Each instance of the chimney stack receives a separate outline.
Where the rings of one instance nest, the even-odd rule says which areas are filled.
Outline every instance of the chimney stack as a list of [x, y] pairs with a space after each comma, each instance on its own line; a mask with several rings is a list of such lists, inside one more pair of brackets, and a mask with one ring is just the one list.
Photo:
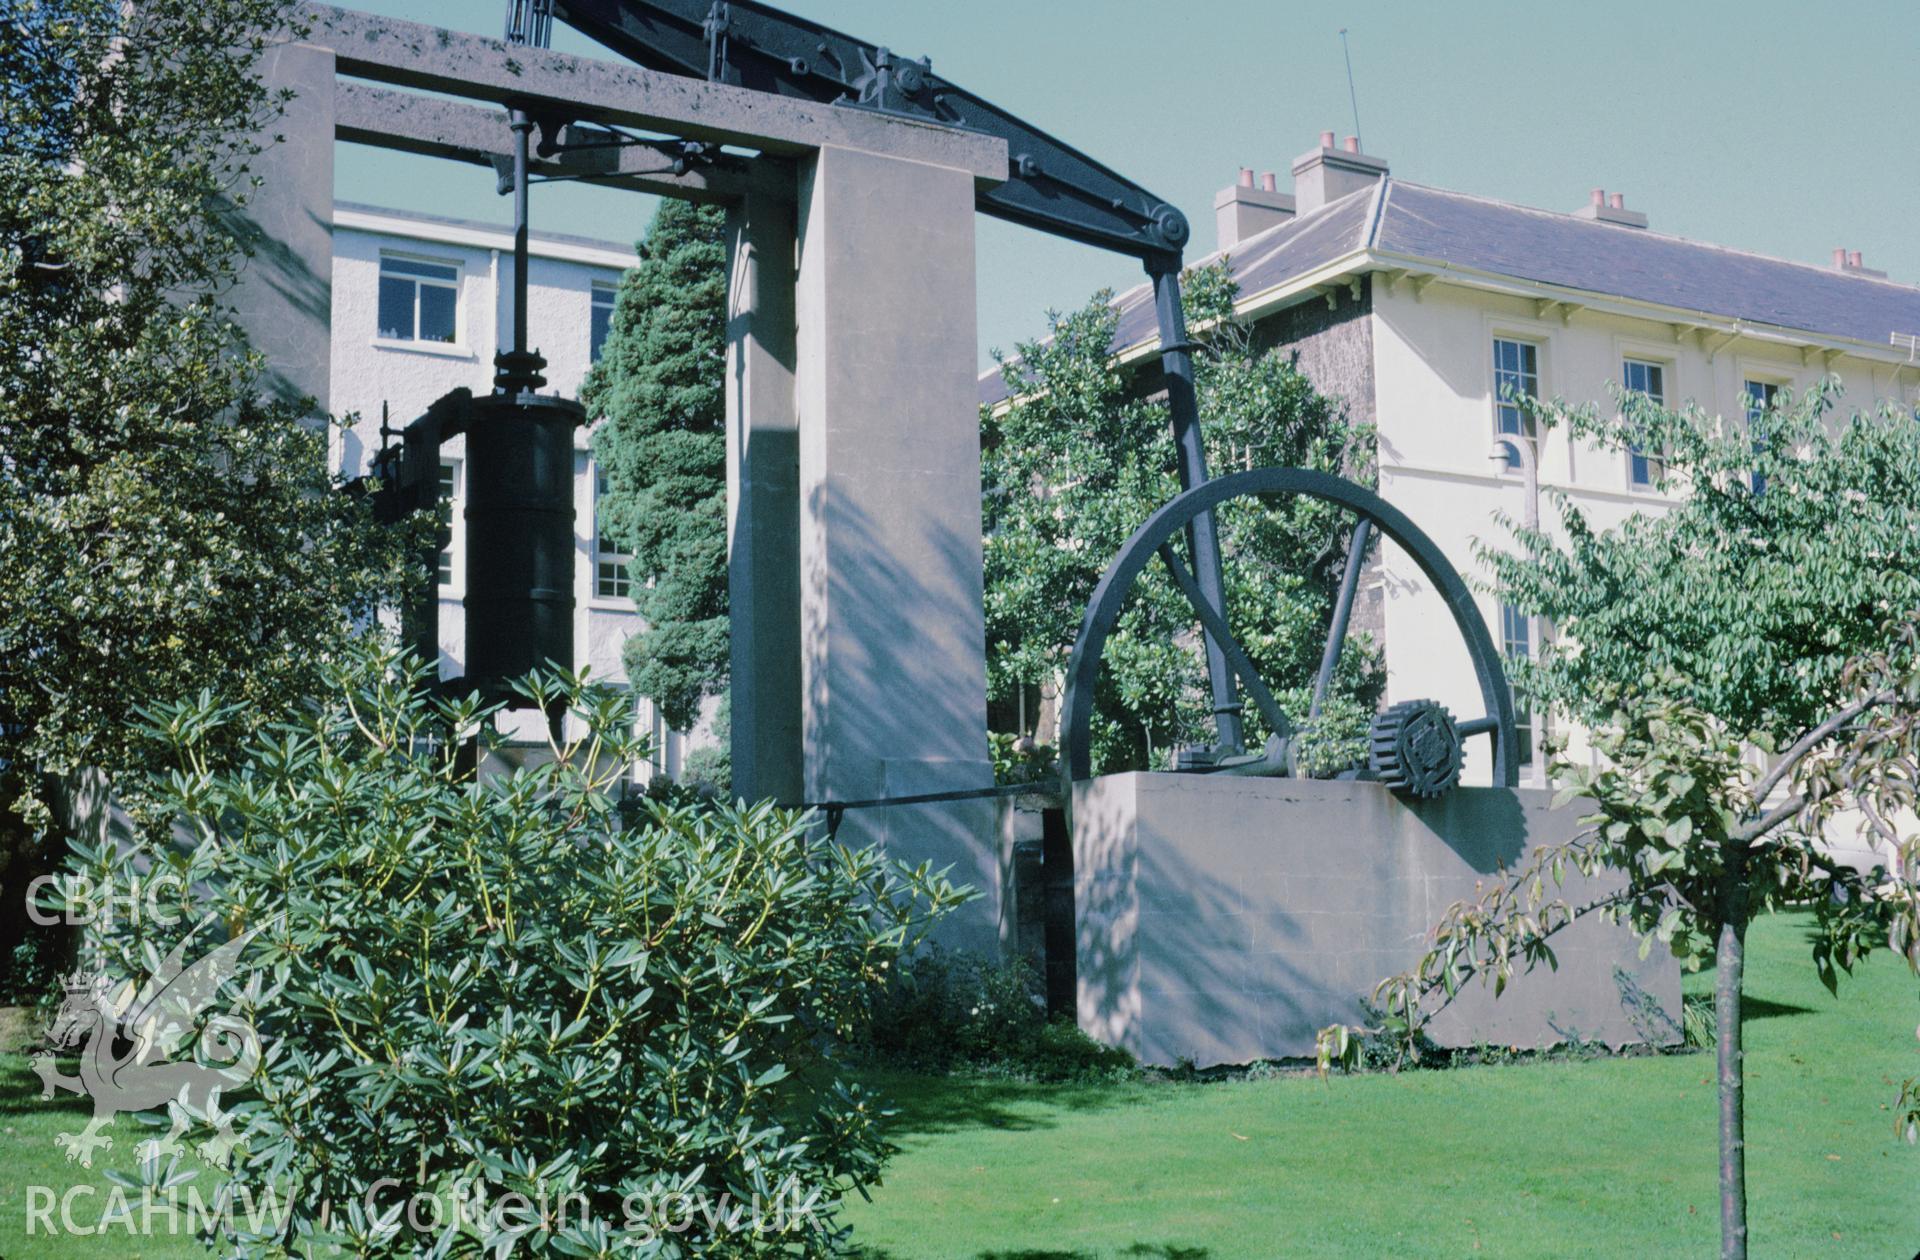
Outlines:
[[1256, 188], [1253, 168], [1242, 166], [1235, 184], [1221, 190], [1213, 200], [1216, 216], [1217, 250], [1228, 251], [1244, 241], [1294, 217], [1295, 199], [1279, 192], [1273, 172], [1264, 172]]
[[1845, 274], [1879, 278], [1886, 278], [1887, 272], [1865, 267], [1861, 251], [1836, 248], [1833, 252], [1833, 268]]
[[1616, 192], [1610, 194], [1603, 188], [1597, 187], [1590, 190], [1590, 203], [1572, 212], [1574, 217], [1619, 226], [1641, 229], [1647, 228], [1648, 220], [1645, 214], [1625, 209], [1624, 194]]
[[1291, 168], [1299, 214], [1306, 215], [1331, 202], [1376, 184], [1388, 174], [1388, 164], [1384, 159], [1361, 152], [1358, 136], [1347, 136], [1343, 147], [1336, 149], [1334, 132], [1322, 131], [1318, 147], [1294, 159]]

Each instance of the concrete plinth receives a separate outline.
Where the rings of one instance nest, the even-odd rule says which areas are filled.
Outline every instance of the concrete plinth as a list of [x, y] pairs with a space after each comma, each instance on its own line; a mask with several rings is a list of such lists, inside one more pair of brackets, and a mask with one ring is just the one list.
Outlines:
[[[1548, 791], [1464, 787], [1425, 805], [1402, 801], [1378, 784], [1135, 773], [1076, 784], [1072, 803], [1078, 1019], [1088, 1033], [1160, 1066], [1189, 1060], [1201, 1066], [1313, 1055], [1317, 1030], [1335, 1022], [1363, 1023], [1362, 1003], [1380, 980], [1415, 965], [1440, 914], [1533, 848], [1573, 836], [1578, 809], [1552, 810]], [[1497, 1000], [1476, 984], [1437, 1019], [1430, 1031], [1439, 1044], [1545, 1046], [1576, 1035], [1615, 1045], [1672, 1038], [1679, 1026], [1679, 972], [1671, 956], [1657, 950], [1643, 963], [1631, 932], [1590, 919], [1553, 938], [1559, 968], [1521, 977]], [[1576, 906], [1605, 888], [1572, 873], [1563, 895]], [[1649, 997], [1672, 1022], [1651, 1021], [1636, 1007]]]

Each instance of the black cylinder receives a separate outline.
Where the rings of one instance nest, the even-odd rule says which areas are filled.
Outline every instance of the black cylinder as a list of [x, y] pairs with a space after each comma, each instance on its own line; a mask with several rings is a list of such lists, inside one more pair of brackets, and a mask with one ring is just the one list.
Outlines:
[[525, 703], [506, 691], [505, 682], [547, 664], [572, 669], [575, 558], [573, 429], [584, 420], [584, 410], [577, 402], [524, 392], [475, 398], [466, 435], [466, 682], [487, 697]]

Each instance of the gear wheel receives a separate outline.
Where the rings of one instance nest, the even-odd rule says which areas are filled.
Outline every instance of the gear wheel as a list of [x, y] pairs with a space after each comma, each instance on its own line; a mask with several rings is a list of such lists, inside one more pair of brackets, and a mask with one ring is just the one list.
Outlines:
[[1458, 784], [1463, 764], [1462, 742], [1453, 718], [1443, 706], [1431, 700], [1417, 699], [1397, 703], [1373, 718], [1369, 742], [1369, 768], [1376, 778], [1398, 794], [1423, 799], [1436, 798]]

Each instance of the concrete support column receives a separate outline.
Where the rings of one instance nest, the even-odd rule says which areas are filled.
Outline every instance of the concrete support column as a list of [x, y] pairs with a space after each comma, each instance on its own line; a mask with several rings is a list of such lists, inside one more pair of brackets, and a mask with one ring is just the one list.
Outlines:
[[271, 395], [289, 401], [313, 399], [313, 416], [325, 415], [329, 409], [335, 92], [335, 54], [328, 48], [294, 42], [267, 49], [260, 62], [261, 79], [271, 92], [290, 88], [297, 96], [282, 116], [271, 120], [252, 167], [262, 180], [245, 205], [230, 207], [228, 221], [251, 256], [230, 299], [255, 348], [267, 354], [266, 388]]
[[751, 801], [769, 798], [794, 806], [803, 800], [798, 431], [795, 410], [795, 204], [791, 172], [784, 181], [762, 180], [728, 211], [727, 446], [732, 778], [735, 795]]
[[[974, 177], [969, 171], [827, 146], [802, 162], [799, 173], [796, 402], [798, 417], [804, 793], [813, 802], [861, 800], [989, 786], [992, 782], [985, 727], [979, 444], [975, 376]], [[851, 843], [881, 842], [899, 856], [955, 864], [955, 878], [990, 890], [995, 872], [991, 802], [848, 812], [840, 834]], [[997, 907], [989, 896], [980, 946], [993, 948]]]

